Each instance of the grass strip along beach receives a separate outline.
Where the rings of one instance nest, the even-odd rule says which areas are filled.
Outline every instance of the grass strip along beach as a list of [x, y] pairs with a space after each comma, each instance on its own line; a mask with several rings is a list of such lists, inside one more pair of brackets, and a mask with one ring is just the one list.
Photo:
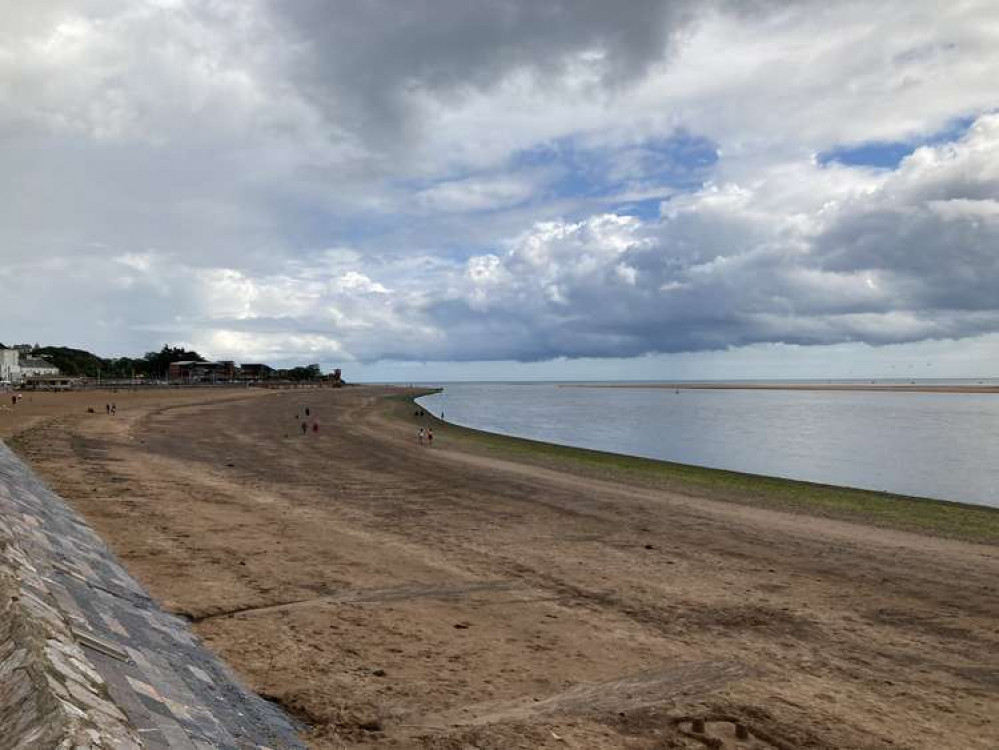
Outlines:
[[[459, 450], [504, 457], [511, 460], [555, 468], [583, 475], [679, 493], [802, 513], [991, 544], [999, 543], [999, 509], [972, 504], [915, 497], [722, 470], [579, 448], [496, 434], [450, 424], [447, 428], [454, 447]], [[409, 395], [393, 398], [393, 417], [403, 420], [411, 407]], [[428, 421], [441, 423], [429, 414]]]
[[[316, 748], [703, 748], [707, 738], [717, 747], [994, 750], [999, 712], [999, 546], [999, 511], [690, 467], [496, 436], [413, 416], [415, 391], [387, 386], [308, 391], [173, 391], [117, 394], [118, 415], [86, 413], [103, 396], [85, 393], [36, 395], [0, 415], [0, 433], [54, 488], [81, 511], [164, 607], [189, 619], [195, 632], [253, 687], [303, 720], [306, 740]], [[416, 444], [419, 426], [434, 428], [434, 447]], [[316, 430], [299, 430], [305, 407]]]

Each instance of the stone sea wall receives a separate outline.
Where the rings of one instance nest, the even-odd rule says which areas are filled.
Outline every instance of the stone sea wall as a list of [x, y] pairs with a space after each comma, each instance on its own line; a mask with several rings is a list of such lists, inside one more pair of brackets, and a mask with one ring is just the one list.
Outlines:
[[293, 724], [280, 710], [242, 686], [232, 672], [198, 642], [184, 621], [161, 610], [136, 581], [129, 576], [93, 530], [0, 442], [0, 750], [52, 750], [56, 748], [145, 748], [189, 750], [267, 748], [302, 748]]

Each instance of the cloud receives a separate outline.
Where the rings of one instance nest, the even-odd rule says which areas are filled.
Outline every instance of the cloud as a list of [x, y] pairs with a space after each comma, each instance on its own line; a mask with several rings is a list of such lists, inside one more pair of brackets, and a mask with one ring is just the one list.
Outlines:
[[825, 267], [836, 270], [864, 269], [890, 273], [900, 286], [892, 301], [893, 305], [925, 310], [993, 311], [996, 307], [995, 289], [999, 288], [999, 214], [995, 195], [999, 195], [999, 114], [981, 117], [959, 143], [921, 148], [902, 162], [899, 169], [888, 177], [877, 194], [845, 206], [817, 242]]
[[[461, 359], [541, 359], [553, 357], [625, 357], [649, 353], [716, 349], [771, 341], [817, 345], [856, 341], [881, 344], [973, 336], [995, 330], [999, 317], [994, 290], [999, 287], [999, 216], [993, 196], [998, 194], [999, 115], [981, 117], [960, 142], [918, 149], [891, 174], [861, 172], [809, 162], [774, 167], [758, 174], [752, 185], [714, 185], [665, 203], [660, 224], [611, 214], [572, 224], [539, 224], [515, 240], [506, 254], [473, 257], [452, 299], [430, 311], [458, 346], [448, 356]], [[492, 333], [487, 341], [475, 341], [475, 331], [486, 327]], [[807, 195], [785, 201], [788, 191], [806, 187]]]
[[0, 260], [15, 283], [0, 299], [6, 338], [71, 342], [118, 354], [142, 351], [166, 340], [195, 344], [218, 357], [445, 360], [616, 357], [772, 344], [899, 343], [997, 332], [997, 133], [993, 73], [999, 65], [999, 7], [989, 2], [786, 3], [766, 0], [608, 4], [602, 0], [359, 2], [37, 0], [6, 7], [0, 41]]
[[535, 187], [529, 180], [513, 176], [501, 176], [497, 178], [474, 178], [446, 181], [421, 191], [415, 195], [415, 203], [421, 210], [429, 212], [468, 212], [490, 210], [510, 207], [528, 200], [535, 192]]

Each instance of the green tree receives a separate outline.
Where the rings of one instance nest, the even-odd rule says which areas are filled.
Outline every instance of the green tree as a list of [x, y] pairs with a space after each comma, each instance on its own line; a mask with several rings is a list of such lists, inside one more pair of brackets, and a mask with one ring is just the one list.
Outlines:
[[77, 377], [97, 377], [99, 373], [106, 371], [106, 361], [88, 351], [66, 347], [46, 346], [48, 347], [36, 347], [31, 354], [43, 358], [58, 368], [62, 374]]
[[321, 371], [318, 364], [312, 364], [307, 366], [301, 366], [279, 371], [280, 378], [296, 381], [305, 381], [318, 379], [321, 375]]
[[206, 361], [203, 357], [195, 351], [190, 351], [180, 347], [172, 347], [165, 344], [159, 352], [149, 352], [144, 355], [145, 366], [143, 374], [152, 377], [165, 377], [168, 371], [170, 363], [180, 361]]

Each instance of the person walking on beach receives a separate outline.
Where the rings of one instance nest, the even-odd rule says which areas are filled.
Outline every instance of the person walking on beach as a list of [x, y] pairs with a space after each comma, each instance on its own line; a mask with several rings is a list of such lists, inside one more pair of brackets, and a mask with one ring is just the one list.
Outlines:
[[107, 403], [106, 406], [106, 412], [109, 416], [111, 412], [111, 408], [110, 403]]
[[301, 426], [301, 431], [303, 435], [307, 434], [308, 429], [308, 425], [306, 421], [302, 421]]
[[428, 427], [427, 436], [428, 447], [432, 447], [433, 443], [433, 429]]
[[313, 424], [313, 434], [318, 433], [319, 429], [319, 425], [317, 420]]
[[424, 439], [424, 428], [420, 427], [418, 431], [418, 445], [423, 445]]

